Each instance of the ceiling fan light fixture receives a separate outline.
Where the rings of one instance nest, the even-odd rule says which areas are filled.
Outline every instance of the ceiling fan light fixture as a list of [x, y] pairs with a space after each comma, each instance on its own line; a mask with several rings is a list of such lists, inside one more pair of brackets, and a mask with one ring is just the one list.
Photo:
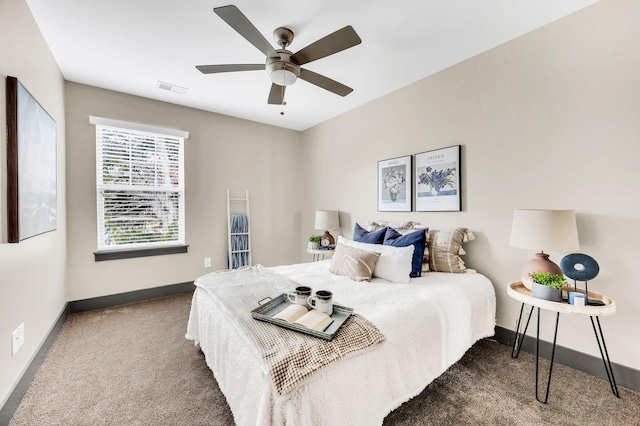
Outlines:
[[300, 75], [300, 67], [293, 63], [289, 60], [290, 52], [282, 50], [277, 52], [282, 56], [279, 58], [268, 58], [266, 65], [266, 69], [270, 79], [273, 83], [282, 86], [288, 86], [294, 84], [297, 79]]
[[272, 71], [269, 75], [270, 80], [275, 84], [282, 86], [288, 86], [293, 84], [297, 80], [297, 76], [292, 72], [283, 68], [282, 70], [276, 70]]

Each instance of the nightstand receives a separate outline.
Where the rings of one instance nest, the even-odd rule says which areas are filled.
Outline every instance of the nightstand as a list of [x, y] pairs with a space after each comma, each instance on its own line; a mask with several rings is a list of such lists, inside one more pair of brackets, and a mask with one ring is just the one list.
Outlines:
[[307, 253], [312, 254], [313, 256], [313, 262], [317, 262], [316, 261], [328, 259], [332, 257], [335, 250], [336, 249], [313, 249], [307, 248]]
[[[542, 403], [547, 403], [555, 353], [556, 341], [560, 313], [574, 315], [589, 316], [591, 321], [600, 352], [613, 394], [619, 398], [619, 394], [611, 366], [609, 356], [598, 317], [612, 315], [616, 312], [616, 305], [613, 300], [601, 294], [589, 291], [588, 296], [589, 301], [594, 301], [598, 306], [589, 305], [585, 306], [571, 305], [565, 302], [554, 302], [533, 297], [530, 291], [520, 282], [511, 282], [506, 289], [509, 296], [522, 303], [520, 314], [515, 331], [514, 342], [512, 350], [512, 358], [517, 358], [533, 312], [533, 306], [537, 308], [536, 362], [536, 399]], [[544, 400], [539, 398], [539, 367], [539, 347], [540, 313], [541, 308], [556, 313], [556, 321], [546, 392]], [[524, 329], [520, 334], [520, 326], [522, 321], [525, 304], [532, 307], [529, 313]]]

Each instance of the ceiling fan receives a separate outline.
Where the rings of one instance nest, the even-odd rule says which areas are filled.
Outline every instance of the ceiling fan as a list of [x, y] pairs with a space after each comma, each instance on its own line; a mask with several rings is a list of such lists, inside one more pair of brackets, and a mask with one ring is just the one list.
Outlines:
[[361, 40], [355, 31], [351, 26], [347, 26], [328, 35], [311, 44], [294, 54], [285, 48], [292, 43], [294, 35], [292, 31], [286, 28], [280, 27], [275, 30], [273, 34], [280, 49], [275, 50], [255, 27], [240, 11], [236, 6], [230, 5], [214, 8], [214, 12], [243, 37], [266, 55], [266, 64], [244, 64], [200, 65], [195, 67], [204, 74], [258, 70], [267, 70], [272, 84], [268, 99], [268, 104], [283, 105], [284, 101], [285, 88], [293, 83], [299, 78], [341, 96], [347, 96], [353, 89], [329, 78], [301, 67], [301, 65], [323, 58], [354, 46], [360, 44]]

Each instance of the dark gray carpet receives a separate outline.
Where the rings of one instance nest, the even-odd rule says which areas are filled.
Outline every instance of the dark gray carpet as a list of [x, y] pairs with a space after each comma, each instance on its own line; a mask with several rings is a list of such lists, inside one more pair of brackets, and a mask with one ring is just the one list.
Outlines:
[[[199, 350], [184, 338], [190, 305], [190, 293], [140, 303], [70, 315], [11, 422], [12, 426], [33, 425], [234, 425], [231, 412]], [[523, 352], [517, 360], [510, 359], [510, 348], [485, 339], [473, 346], [462, 359], [420, 394], [388, 415], [384, 425], [640, 425], [640, 393], [620, 387], [621, 400], [612, 395], [608, 382], [561, 365], [555, 364], [549, 404], [543, 405], [535, 401], [534, 388], [535, 357]]]

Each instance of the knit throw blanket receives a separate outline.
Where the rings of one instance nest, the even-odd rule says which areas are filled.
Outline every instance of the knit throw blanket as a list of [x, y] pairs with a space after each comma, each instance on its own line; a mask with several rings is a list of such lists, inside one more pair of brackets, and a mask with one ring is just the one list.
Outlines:
[[318, 338], [253, 319], [250, 311], [258, 306], [258, 302], [266, 297], [275, 297], [281, 293], [291, 291], [299, 284], [260, 265], [237, 270], [218, 272], [206, 276], [207, 280], [196, 280], [195, 284], [204, 289], [214, 298], [238, 326], [241, 335], [263, 363], [263, 369], [271, 381], [277, 399], [286, 399], [301, 386], [313, 379], [319, 372], [348, 358], [376, 348], [387, 339], [368, 319], [353, 313], [330, 342]]

